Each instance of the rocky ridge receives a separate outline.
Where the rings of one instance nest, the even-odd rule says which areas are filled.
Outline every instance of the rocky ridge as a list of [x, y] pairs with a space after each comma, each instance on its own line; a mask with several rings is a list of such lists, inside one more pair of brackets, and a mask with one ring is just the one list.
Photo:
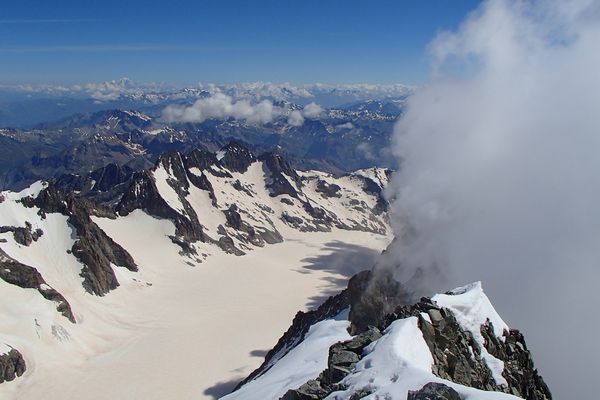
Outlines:
[[21, 354], [17, 349], [11, 348], [8, 352], [0, 355], [0, 383], [3, 383], [7, 381], [11, 381], [18, 377], [22, 376], [26, 369], [26, 363]]
[[[186, 154], [174, 152], [163, 154], [152, 169], [136, 173], [114, 209], [119, 216], [126, 216], [138, 209], [158, 218], [167, 219], [174, 223], [177, 233], [171, 238], [186, 254], [197, 255], [194, 243], [215, 244], [226, 252], [241, 255], [255, 247], [281, 242], [280, 223], [301, 231], [328, 231], [332, 229], [361, 230], [382, 234], [387, 231], [387, 216], [383, 213], [386, 203], [381, 194], [390, 176], [377, 183], [359, 173], [338, 177], [316, 171], [298, 172], [280, 155], [268, 152], [257, 157], [239, 142], [232, 142], [215, 154], [204, 150], [195, 150]], [[206, 207], [215, 209], [211, 216], [206, 215]], [[335, 193], [323, 187], [338, 188]], [[346, 183], [343, 188], [336, 181]], [[380, 188], [374, 192], [373, 186]]]
[[[287, 400], [317, 400], [343, 393], [343, 398], [359, 399], [375, 392], [375, 389], [367, 386], [348, 393], [347, 377], [358, 373], [356, 368], [363, 358], [373, 350], [373, 346], [386, 334], [395, 322], [413, 318], [433, 358], [432, 373], [437, 377], [469, 388], [506, 393], [528, 400], [552, 400], [550, 391], [535, 367], [523, 336], [518, 330], [510, 329], [498, 332], [488, 318], [480, 327], [480, 332], [485, 342], [479, 343], [472, 333], [458, 322], [456, 316], [452, 310], [439, 305], [433, 298], [424, 297], [414, 304], [396, 304], [391, 312], [371, 325], [363, 323], [369, 318], [360, 314], [369, 313], [370, 307], [360, 307], [361, 293], [373, 278], [372, 273], [365, 271], [354, 276], [350, 281], [348, 288], [340, 294], [331, 298], [318, 309], [308, 313], [298, 313], [289, 329], [267, 355], [264, 363], [236, 388], [236, 390], [265, 374], [296, 345], [301, 342], [311, 325], [335, 315], [344, 308], [350, 308], [350, 329], [354, 335], [351, 340], [334, 344], [329, 349], [327, 368], [314, 379], [297, 388], [288, 390], [280, 399]], [[419, 390], [408, 393], [408, 399], [414, 400], [418, 399], [455, 400], [462, 398], [450, 386], [437, 382], [432, 382]], [[497, 376], [498, 371], [491, 371], [489, 354], [502, 365], [501, 377]], [[454, 291], [445, 295], [456, 296], [463, 293]], [[477, 285], [466, 290], [478, 290]], [[402, 290], [401, 286], [395, 285], [396, 290]], [[394, 299], [403, 299], [402, 294]]]

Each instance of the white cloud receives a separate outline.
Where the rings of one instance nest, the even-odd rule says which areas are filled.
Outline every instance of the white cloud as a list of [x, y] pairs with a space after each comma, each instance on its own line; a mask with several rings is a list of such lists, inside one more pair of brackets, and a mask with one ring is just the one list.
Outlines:
[[276, 106], [269, 100], [264, 99], [258, 102], [254, 102], [247, 98], [238, 99], [223, 93], [217, 87], [212, 88], [216, 91], [208, 97], [196, 100], [194, 104], [190, 106], [171, 105], [166, 107], [162, 113], [163, 119], [168, 122], [202, 122], [208, 119], [223, 119], [232, 118], [245, 121], [251, 124], [266, 124], [281, 116], [287, 116], [287, 121], [289, 125], [297, 127], [303, 125], [306, 118], [317, 118], [323, 111], [322, 107], [312, 102], [301, 110], [293, 110], [289, 111]]
[[293, 110], [290, 114], [288, 118], [288, 124], [292, 126], [301, 126], [303, 125], [305, 120], [301, 112], [297, 110]]
[[336, 128], [337, 129], [354, 129], [354, 125], [350, 122], [345, 122], [347, 123], [337, 125]]
[[302, 126], [304, 123], [306, 118], [310, 119], [314, 119], [319, 117], [323, 113], [323, 108], [319, 105], [313, 102], [307, 105], [301, 110], [295, 110], [291, 111], [288, 117], [288, 124], [295, 127]]
[[373, 147], [370, 143], [366, 142], [362, 142], [357, 146], [357, 150], [362, 153], [367, 160], [371, 160], [375, 161], [377, 159], [376, 158]]
[[313, 102], [311, 102], [304, 107], [302, 113], [305, 118], [308, 118], [313, 119], [319, 117], [322, 112], [323, 112], [323, 108], [319, 105]]
[[597, 108], [600, 103], [600, 4], [596, 1], [539, 1], [488, 0], [464, 22], [457, 32], [441, 34], [431, 45], [438, 76], [408, 99], [406, 112], [395, 128], [395, 152], [402, 164], [388, 194], [397, 198], [393, 205], [398, 240], [386, 256], [402, 264], [395, 271], [397, 277], [406, 282], [419, 267], [427, 272], [420, 295], [446, 289], [480, 279], [502, 315], [514, 326], [525, 331], [534, 357], [556, 398], [589, 398], [589, 385], [596, 377], [598, 352], [594, 334], [600, 327], [598, 318], [587, 318], [585, 305], [599, 304], [600, 261], [600, 176], [600, 113]]
[[218, 92], [209, 97], [200, 99], [191, 106], [184, 106], [172, 105], [168, 106], [163, 110], [162, 117], [168, 122], [202, 122], [208, 119], [214, 118], [221, 119], [233, 118], [237, 120], [243, 120], [251, 124], [264, 124], [272, 121], [273, 119], [281, 114], [281, 109], [274, 106], [272, 102], [268, 100], [263, 100], [258, 103], [253, 104], [248, 100], [242, 100], [236, 101], [231, 97], [222, 93]]

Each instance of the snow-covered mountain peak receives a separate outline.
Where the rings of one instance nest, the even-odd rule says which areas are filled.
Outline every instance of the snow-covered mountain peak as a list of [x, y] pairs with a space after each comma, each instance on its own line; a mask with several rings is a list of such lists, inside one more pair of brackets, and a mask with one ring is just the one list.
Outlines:
[[265, 363], [224, 400], [243, 400], [261, 397], [286, 400], [309, 399], [387, 399], [394, 400], [445, 399], [552, 399], [551, 393], [535, 369], [523, 337], [519, 332], [508, 328], [499, 317], [478, 282], [429, 298], [423, 298], [416, 304], [399, 306], [380, 326], [372, 326], [352, 336], [348, 335], [352, 317], [347, 307], [352, 307], [352, 286], [357, 287], [371, 279], [370, 274], [355, 275], [346, 291], [330, 299], [319, 309], [311, 313], [297, 315], [292, 326], [268, 355]]

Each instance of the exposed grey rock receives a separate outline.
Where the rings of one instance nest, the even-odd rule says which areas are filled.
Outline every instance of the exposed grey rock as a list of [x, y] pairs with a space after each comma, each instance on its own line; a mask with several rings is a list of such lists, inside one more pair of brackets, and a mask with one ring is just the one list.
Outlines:
[[24, 246], [29, 246], [32, 242], [36, 241], [43, 235], [43, 231], [40, 229], [32, 230], [32, 225], [26, 221], [24, 227], [0, 226], [0, 233], [13, 232], [14, 241]]
[[330, 354], [329, 361], [332, 366], [340, 366], [353, 367], [360, 359], [358, 355], [351, 351], [334, 347], [330, 348]]
[[298, 229], [300, 229], [304, 222], [302, 218], [295, 216], [290, 215], [286, 212], [284, 211], [281, 216], [283, 221], [287, 223], [289, 225]]
[[320, 382], [316, 380], [311, 380], [306, 383], [299, 388], [294, 390], [290, 390], [283, 395], [280, 400], [318, 400], [322, 399], [330, 393], [325, 389], [320, 386]]
[[11, 381], [18, 377], [22, 376], [26, 369], [26, 364], [24, 359], [19, 351], [13, 348], [9, 352], [4, 354], [0, 354], [0, 383], [3, 383], [7, 381]]
[[221, 149], [223, 156], [220, 161], [220, 162], [224, 167], [231, 171], [240, 172], [242, 173], [247, 171], [248, 167], [256, 160], [255, 156], [248, 148], [237, 141], [233, 141]]
[[337, 197], [337, 198], [341, 197], [341, 187], [338, 185], [334, 184], [330, 184], [325, 181], [321, 179], [318, 179], [316, 187], [316, 191], [320, 193], [325, 197]]
[[88, 292], [98, 295], [103, 295], [114, 289], [119, 285], [111, 264], [128, 269], [132, 271], [137, 271], [137, 267], [132, 257], [125, 249], [115, 242], [91, 220], [90, 216], [96, 214], [105, 215], [110, 212], [98, 206], [91, 201], [58, 191], [53, 185], [49, 185], [46, 189], [42, 190], [35, 199], [28, 197], [20, 201], [27, 207], [39, 207], [38, 213], [44, 218], [47, 213], [60, 213], [68, 217], [68, 223], [74, 230], [77, 238], [71, 250], [73, 254], [83, 265], [81, 275], [84, 279], [83, 286]]
[[485, 341], [485, 346], [488, 352], [495, 357], [504, 361], [505, 367], [503, 374], [511, 389], [511, 393], [522, 396], [526, 399], [533, 400], [551, 399], [552, 396], [548, 387], [536, 370], [534, 366], [533, 360], [525, 342], [524, 336], [517, 330], [511, 330], [504, 335], [504, 341], [500, 341], [494, 333], [493, 326], [488, 320], [487, 323], [480, 328]]
[[[510, 393], [525, 399], [552, 400], [550, 392], [535, 368], [522, 336], [518, 331], [504, 332], [504, 341], [496, 339], [489, 323], [482, 326], [482, 333], [486, 341], [485, 345], [490, 353], [504, 362], [505, 368], [503, 374], [509, 385], [497, 385], [487, 364], [481, 357], [481, 350], [469, 331], [463, 329], [449, 310], [440, 307], [429, 298], [422, 298], [414, 304], [407, 304], [405, 294], [401, 285], [392, 283], [392, 276], [376, 279], [370, 272], [364, 271], [352, 277], [347, 289], [341, 293], [347, 297], [346, 302], [351, 305], [350, 317], [352, 334], [356, 335], [352, 340], [335, 344], [329, 348], [328, 366], [317, 378], [296, 389], [292, 389], [285, 394], [284, 399], [321, 399], [336, 391], [345, 389], [341, 382], [362, 358], [365, 347], [379, 339], [384, 331], [392, 322], [409, 317], [417, 317], [419, 327], [434, 359], [431, 371], [441, 378], [477, 389]], [[430, 383], [421, 390], [409, 393], [408, 399], [415, 400], [429, 399], [446, 400], [461, 400], [456, 391], [444, 385]], [[274, 357], [251, 375], [251, 379], [265, 372], [279, 358]], [[285, 348], [288, 352], [302, 336], [294, 335], [295, 341], [290, 340], [285, 334]], [[359, 399], [372, 393], [368, 387], [351, 395], [353, 399]], [[395, 306], [394, 311], [387, 314], [376, 308], [381, 307], [389, 308]], [[386, 301], [390, 301], [387, 306], [382, 305]], [[422, 314], [429, 316], [430, 322]]]
[[[136, 209], [140, 209], [146, 212], [150, 215], [158, 218], [171, 220], [174, 224], [176, 228], [176, 235], [188, 243], [192, 243], [198, 241], [206, 241], [207, 239], [200, 224], [195, 213], [191, 210], [193, 216], [197, 218], [193, 220], [172, 209], [160, 195], [156, 186], [154, 179], [149, 171], [144, 171], [137, 174], [128, 190], [125, 193], [116, 208], [116, 212], [120, 215], [127, 215]], [[178, 190], [184, 190], [185, 188], [181, 188], [177, 185]]]
[[97, 169], [86, 175], [70, 174], [65, 174], [60, 176], [53, 180], [53, 184], [62, 191], [67, 192], [78, 192], [82, 195], [97, 200], [104, 200], [111, 196], [103, 195], [108, 192], [115, 192], [122, 185], [130, 181], [134, 172], [129, 166], [110, 163]]
[[259, 160], [263, 162], [263, 167], [268, 178], [266, 186], [269, 190], [271, 196], [276, 197], [285, 194], [298, 199], [299, 194], [297, 190], [290, 182], [294, 182], [297, 188], [301, 188], [302, 183], [295, 170], [291, 167], [287, 161], [277, 154], [271, 153], [265, 153], [259, 157]]
[[0, 278], [9, 283], [24, 288], [28, 288], [35, 289], [46, 299], [57, 303], [56, 310], [75, 324], [75, 319], [70, 306], [66, 299], [58, 292], [47, 284], [36, 268], [20, 263], [9, 256], [0, 248]]
[[243, 192], [249, 196], [252, 197], [254, 197], [254, 193], [251, 191], [240, 182], [238, 178], [237, 180], [236, 180], [232, 183], [232, 187], [237, 190]]
[[116, 288], [119, 284], [112, 268], [111, 264], [133, 271], [137, 271], [137, 267], [131, 255], [111, 238], [91, 220], [89, 212], [84, 205], [72, 198], [69, 203], [69, 209], [70, 213], [68, 221], [77, 233], [78, 239], [74, 244], [72, 250], [75, 257], [84, 264], [81, 274], [84, 279], [83, 284], [84, 288], [90, 292], [99, 295], [103, 295]]
[[[370, 326], [367, 330], [360, 333], [354, 336], [350, 341], [344, 342], [340, 344], [343, 348], [354, 353], [358, 354], [362, 354], [365, 347], [382, 337], [381, 331], [377, 327]], [[333, 347], [338, 346], [334, 345]]]
[[457, 392], [449, 386], [439, 383], [434, 382], [430, 382], [423, 386], [424, 387], [417, 391], [409, 391], [407, 398], [407, 400], [461, 400], [461, 398]]
[[405, 304], [408, 300], [408, 295], [403, 286], [399, 283], [389, 274], [384, 271], [376, 275], [369, 271], [362, 271], [351, 278], [348, 285], [351, 307], [349, 318], [351, 322], [350, 333], [355, 334], [366, 330], [371, 326], [380, 327], [388, 314], [392, 313], [397, 306], [401, 304]]
[[[383, 194], [383, 188], [373, 180], [367, 177], [362, 176], [359, 178], [363, 179], [363, 189], [368, 193], [377, 197], [377, 201], [375, 209], [376, 214], [380, 214], [388, 210], [389, 205]], [[391, 174], [390, 170], [386, 170], [386, 173]]]
[[226, 176], [230, 177], [231, 175], [225, 171], [220, 170], [220, 171], [211, 167], [221, 165], [215, 154], [206, 150], [200, 149], [195, 149], [186, 155], [184, 162], [187, 170], [194, 167], [200, 170], [211, 170], [211, 173], [217, 176]]

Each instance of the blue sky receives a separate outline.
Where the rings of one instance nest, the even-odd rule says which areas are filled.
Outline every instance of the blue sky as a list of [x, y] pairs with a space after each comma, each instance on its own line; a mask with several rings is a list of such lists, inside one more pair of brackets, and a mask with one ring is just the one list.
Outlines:
[[125, 76], [140, 82], [153, 81], [180, 84], [191, 84], [199, 82], [231, 83], [248, 81], [350, 83], [362, 82], [420, 84], [428, 75], [426, 46], [439, 30], [456, 28], [464, 16], [480, 2], [475, 0], [381, 1], [328, 0], [295, 2], [263, 0], [257, 1], [130, 1], [70, 1], [0, 0], [0, 84], [35, 83], [67, 84], [116, 79]]

